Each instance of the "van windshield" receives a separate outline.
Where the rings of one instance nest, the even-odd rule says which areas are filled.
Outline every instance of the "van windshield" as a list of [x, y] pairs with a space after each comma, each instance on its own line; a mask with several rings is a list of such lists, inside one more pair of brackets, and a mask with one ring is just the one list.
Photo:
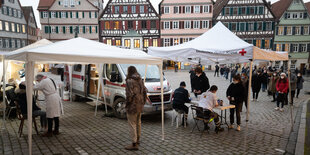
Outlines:
[[[147, 68], [146, 81], [149, 82], [158, 82], [160, 81], [160, 77], [159, 68], [155, 65], [148, 65]], [[136, 67], [137, 70], [140, 75], [141, 75], [142, 79], [144, 79], [145, 73], [145, 65], [139, 64], [120, 64], [121, 67], [126, 76], [127, 76], [127, 70], [129, 66], [133, 66]]]

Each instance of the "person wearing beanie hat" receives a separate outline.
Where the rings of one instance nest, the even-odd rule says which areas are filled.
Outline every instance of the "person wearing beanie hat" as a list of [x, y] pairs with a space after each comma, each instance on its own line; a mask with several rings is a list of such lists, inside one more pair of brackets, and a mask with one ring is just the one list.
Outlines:
[[[185, 103], [189, 103], [190, 101], [190, 95], [187, 89], [184, 88], [186, 88], [186, 84], [183, 80], [181, 83], [180, 81], [180, 87], [175, 90], [173, 94], [173, 109], [175, 109], [180, 110], [185, 112], [184, 116], [183, 121], [185, 120], [185, 124], [187, 120], [187, 116], [189, 109], [185, 104]], [[181, 123], [184, 124], [184, 122]]]

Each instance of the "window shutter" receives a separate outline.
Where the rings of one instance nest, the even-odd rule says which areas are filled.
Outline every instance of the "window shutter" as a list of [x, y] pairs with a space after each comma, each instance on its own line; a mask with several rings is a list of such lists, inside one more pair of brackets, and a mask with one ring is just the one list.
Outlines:
[[47, 12], [49, 13], [49, 18], [51, 18], [51, 12]]
[[171, 20], [170, 25], [170, 29], [174, 28], [173, 27], [173, 22]]
[[70, 26], [70, 31], [71, 35], [73, 32], [73, 28], [74, 27]]
[[210, 20], [209, 23], [209, 29], [212, 28], [212, 20]]
[[59, 29], [58, 31], [58, 26], [56, 26], [56, 32], [58, 35]]
[[275, 30], [275, 22], [272, 22], [272, 30]]
[[200, 6], [200, 13], [204, 12], [203, 11], [203, 6]]
[[256, 46], [256, 39], [253, 39], [253, 45]]
[[307, 52], [310, 52], [310, 43], [308, 43], [307, 46]]
[[258, 30], [257, 29], [257, 22], [254, 22], [254, 31]]
[[95, 12], [95, 18], [97, 18], [97, 12]]
[[182, 14], [183, 13], [185, 13], [185, 6], [183, 6]]
[[236, 25], [237, 29], [236, 27], [237, 31], [239, 31], [239, 23], [237, 23]]
[[202, 21], [199, 21], [200, 25], [200, 29], [202, 29]]
[[173, 38], [170, 38], [170, 46], [173, 46]]
[[285, 19], [287, 19], [287, 13], [285, 13], [284, 16]]
[[83, 10], [82, 14], [82, 18], [86, 17], [85, 16], [84, 13], [85, 13]]
[[66, 28], [67, 27], [63, 26], [63, 31], [64, 35], [66, 32]]
[[89, 18], [91, 18], [91, 12], [89, 12]]
[[191, 29], [193, 29], [193, 21], [191, 21]]
[[182, 8], [183, 7], [179, 6], [179, 11], [178, 9], [179, 12], [177, 13], [182, 13]]
[[92, 28], [91, 30], [92, 26], [89, 26], [89, 32], [92, 33]]
[[238, 15], [240, 15], [242, 11], [242, 8], [240, 6], [238, 10]]
[[263, 48], [264, 50], [265, 46], [265, 41], [266, 40], [262, 39], [261, 44], [261, 48]]
[[62, 12], [59, 12], [59, 18], [62, 18]]
[[276, 32], [275, 30], [276, 35], [278, 35], [278, 25], [276, 28]]
[[263, 31], [266, 31], [266, 22], [263, 22]]
[[79, 12], [77, 10], [76, 14], [76, 18], [79, 18]]
[[304, 33], [304, 28], [305, 27], [301, 26], [301, 35], [305, 34]]
[[70, 12], [70, 18], [74, 17], [72, 16], [72, 12]]
[[209, 5], [209, 13], [212, 13], [212, 5]]
[[246, 14], [249, 15], [250, 13], [250, 8], [248, 6], [246, 9]]
[[302, 48], [302, 44], [299, 44], [298, 47], [298, 52], [302, 52], [302, 50], [300, 49], [302, 49], [301, 46]]
[[290, 52], [293, 52], [293, 44], [290, 44]]
[[287, 33], [287, 27], [285, 25], [284, 30], [284, 35], [288, 34]]
[[41, 11], [40, 14], [41, 14], [41, 18], [43, 18], [43, 11]]
[[304, 12], [304, 14], [303, 18], [306, 19], [308, 14], [306, 13], [308, 12]]
[[191, 13], [195, 12], [194, 11], [194, 7], [192, 5], [191, 7]]
[[233, 29], [232, 28], [232, 24], [230, 22], [228, 25], [229, 30]]
[[225, 14], [225, 7], [223, 7], [222, 12], [223, 17]]
[[295, 26], [293, 26], [292, 29], [292, 35], [295, 35]]
[[83, 26], [83, 31], [84, 35], [86, 32], [86, 28], [87, 27]]
[[49, 33], [51, 33], [51, 26], [49, 26]]
[[230, 16], [234, 15], [233, 14], [233, 8], [231, 6], [230, 11]]
[[57, 19], [58, 17], [58, 12], [56, 10], [55, 15]]
[[66, 12], [66, 18], [68, 18], [68, 12]]
[[98, 33], [98, 27], [96, 25], [95, 30], [95, 32]]
[[45, 32], [46, 35], [48, 32], [48, 26], [44, 26]]

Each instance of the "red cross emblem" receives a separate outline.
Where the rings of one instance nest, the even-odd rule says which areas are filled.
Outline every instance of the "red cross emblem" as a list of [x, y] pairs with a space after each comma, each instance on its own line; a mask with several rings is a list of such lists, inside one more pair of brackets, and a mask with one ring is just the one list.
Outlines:
[[240, 54], [243, 56], [247, 53], [243, 48], [242, 51], [239, 51], [239, 55]]

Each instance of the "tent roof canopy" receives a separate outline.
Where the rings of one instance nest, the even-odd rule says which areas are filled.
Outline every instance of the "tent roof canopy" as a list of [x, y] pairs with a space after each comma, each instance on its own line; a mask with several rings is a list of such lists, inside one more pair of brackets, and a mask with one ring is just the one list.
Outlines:
[[111, 46], [98, 42], [79, 37], [72, 39], [58, 42], [44, 46], [29, 49], [25, 50], [20, 50], [9, 53], [4, 57], [9, 60], [26, 61], [31, 61], [45, 63], [81, 63], [85, 64], [92, 63], [102, 63], [139, 64], [162, 64], [162, 58], [151, 56], [142, 51], [135, 50], [129, 49], [122, 49], [117, 47]]
[[[188, 59], [195, 59], [200, 58], [202, 63], [208, 64], [209, 63], [217, 63], [215, 62], [223, 63], [242, 62], [246, 62], [252, 59], [253, 53], [252, 55], [253, 45], [248, 43], [244, 41], [238, 37], [228, 29], [219, 21], [215, 26], [211, 28], [211, 29], [200, 36], [188, 42], [179, 45], [168, 47], [149, 47], [149, 54], [152, 55], [161, 57], [165, 59], [168, 59], [176, 61], [188, 61]], [[246, 51], [243, 55], [240, 51]]]

